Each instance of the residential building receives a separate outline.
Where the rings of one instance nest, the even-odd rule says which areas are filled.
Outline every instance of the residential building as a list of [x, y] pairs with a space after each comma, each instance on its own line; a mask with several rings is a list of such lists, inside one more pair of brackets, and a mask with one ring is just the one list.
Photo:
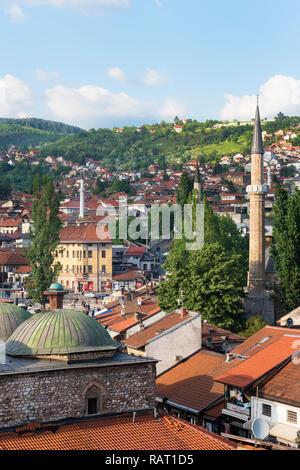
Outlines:
[[184, 358], [190, 355], [201, 348], [201, 315], [198, 313], [181, 309], [170, 313], [154, 323], [144, 328], [139, 332], [122, 341], [126, 347], [128, 353], [143, 357], [151, 357], [159, 361], [157, 365], [157, 373], [160, 374], [174, 365]]
[[268, 441], [291, 446], [296, 446], [297, 432], [299, 428], [300, 418], [299, 380], [300, 376], [299, 362], [300, 336], [296, 329], [266, 326], [234, 349], [227, 356], [227, 360], [222, 372], [215, 380], [220, 383], [224, 384], [224, 406], [222, 413], [225, 419], [225, 425], [226, 433], [254, 439], [255, 437], [252, 431], [252, 424], [256, 418], [263, 418], [269, 425]]
[[99, 239], [97, 231], [97, 224], [91, 223], [81, 223], [81, 224], [64, 227], [60, 232], [60, 243], [57, 249], [55, 261], [60, 263], [62, 268], [58, 277], [59, 282], [66, 288], [76, 292], [89, 291], [101, 292], [111, 283], [112, 277], [112, 242], [107, 231], [107, 238]]

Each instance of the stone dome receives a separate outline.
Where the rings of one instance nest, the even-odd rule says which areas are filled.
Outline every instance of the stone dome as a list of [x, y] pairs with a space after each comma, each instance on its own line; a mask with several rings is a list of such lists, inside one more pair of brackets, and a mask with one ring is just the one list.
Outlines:
[[98, 323], [95, 319], [77, 311], [62, 309], [43, 313], [36, 314], [31, 318], [26, 321], [15, 330], [6, 343], [6, 354], [14, 356], [39, 356], [66, 355], [96, 352], [108, 353], [113, 354], [121, 345], [113, 340], [103, 326]]
[[25, 321], [30, 318], [31, 318], [31, 314], [24, 309], [10, 303], [0, 302], [0, 341], [6, 341], [17, 328]]

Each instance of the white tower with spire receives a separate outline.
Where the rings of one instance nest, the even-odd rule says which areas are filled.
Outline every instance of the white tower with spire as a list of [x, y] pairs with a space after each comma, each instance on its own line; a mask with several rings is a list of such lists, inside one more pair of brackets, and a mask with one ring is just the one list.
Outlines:
[[80, 209], [79, 218], [84, 218], [84, 214], [85, 210], [84, 205], [84, 182], [83, 173], [81, 173], [80, 191]]

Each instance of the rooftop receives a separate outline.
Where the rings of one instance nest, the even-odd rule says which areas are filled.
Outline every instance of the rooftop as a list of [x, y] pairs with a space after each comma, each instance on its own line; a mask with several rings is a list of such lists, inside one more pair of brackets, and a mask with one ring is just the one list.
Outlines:
[[181, 314], [181, 311], [178, 310], [171, 313], [137, 333], [124, 340], [123, 341], [126, 346], [138, 349], [142, 347], [148, 343], [148, 341], [154, 338], [181, 323], [192, 318], [193, 317], [189, 313]]
[[157, 395], [166, 398], [171, 401], [198, 411], [206, 407], [223, 396], [224, 392], [224, 385], [213, 381], [216, 376], [215, 370], [225, 362], [225, 356], [214, 352], [201, 350], [181, 362], [162, 374], [157, 379]]
[[136, 415], [134, 423], [132, 414], [124, 414], [119, 416], [94, 418], [68, 424], [57, 424], [53, 423], [40, 425], [35, 423], [9, 432], [0, 432], [0, 450], [119, 450], [234, 450], [238, 448], [236, 444], [211, 432], [182, 420], [167, 415], [155, 419], [151, 413], [142, 413]]

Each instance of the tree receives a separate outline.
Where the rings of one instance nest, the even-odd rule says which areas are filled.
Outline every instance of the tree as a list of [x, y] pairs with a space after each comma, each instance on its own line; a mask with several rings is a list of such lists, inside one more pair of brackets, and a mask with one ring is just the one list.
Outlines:
[[176, 192], [176, 197], [177, 203], [182, 205], [180, 206], [182, 206], [187, 203], [189, 197], [192, 192], [193, 188], [194, 180], [192, 176], [189, 176], [185, 171], [181, 176], [179, 188]]
[[287, 191], [276, 184], [275, 195], [275, 203], [273, 209], [274, 216], [273, 233], [273, 242], [271, 246], [271, 255], [274, 260], [274, 264], [279, 278], [279, 286], [276, 287], [276, 294], [280, 302], [282, 313], [284, 313], [294, 309], [300, 305], [300, 235], [299, 231], [300, 223], [300, 191], [296, 189], [290, 196]]
[[286, 119], [286, 116], [281, 112], [280, 111], [277, 115], [276, 117], [275, 115], [275, 120], [280, 121], [282, 121]]
[[261, 315], [257, 315], [253, 316], [247, 320], [245, 326], [245, 330], [242, 331], [238, 333], [246, 338], [250, 337], [260, 330], [265, 327], [268, 323], [262, 319]]
[[110, 189], [110, 194], [112, 194], [120, 192], [124, 192], [129, 195], [135, 195], [136, 193], [135, 189], [133, 186], [132, 187], [128, 181], [115, 179], [112, 183]]
[[32, 227], [29, 233], [30, 246], [26, 253], [29, 262], [32, 269], [32, 273], [27, 287], [29, 295], [34, 300], [45, 305], [45, 298], [44, 291], [56, 280], [61, 268], [60, 262], [54, 263], [56, 249], [60, 241], [59, 232], [62, 224], [58, 215], [59, 209], [59, 199], [54, 190], [52, 179], [48, 176], [43, 177], [42, 184], [40, 175], [35, 175], [33, 191], [34, 195], [32, 213]]
[[294, 177], [296, 175], [297, 171], [295, 166], [294, 165], [290, 165], [288, 166], [282, 167], [280, 170], [280, 177]]
[[168, 273], [167, 280], [161, 283], [159, 287], [159, 306], [166, 311], [171, 311], [177, 309], [177, 300], [182, 289], [184, 296], [184, 306], [188, 309], [200, 312], [207, 321], [217, 326], [237, 331], [243, 327], [243, 307], [241, 299], [243, 295], [243, 289], [240, 285], [239, 263], [241, 255], [228, 255], [218, 243], [206, 245], [200, 250], [186, 257], [181, 247], [183, 240], [176, 244], [171, 260], [167, 260], [166, 267]]

